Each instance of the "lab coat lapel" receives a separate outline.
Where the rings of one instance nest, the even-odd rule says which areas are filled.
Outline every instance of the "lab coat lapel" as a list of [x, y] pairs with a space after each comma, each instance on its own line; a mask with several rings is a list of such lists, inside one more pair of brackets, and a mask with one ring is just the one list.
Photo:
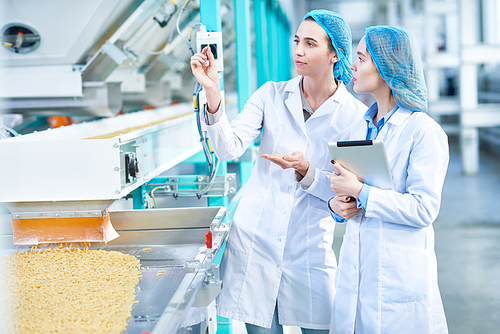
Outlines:
[[289, 93], [288, 97], [285, 101], [285, 104], [288, 110], [291, 114], [296, 123], [301, 130], [302, 134], [306, 134], [306, 131], [302, 107], [302, 103], [299, 88], [300, 90], [299, 83], [302, 77], [300, 76], [290, 80], [286, 86], [285, 91]]
[[366, 121], [365, 119], [358, 121], [357, 125], [355, 127], [352, 132], [350, 140], [366, 140], [368, 128]]
[[388, 123], [386, 126], [384, 126], [377, 137], [377, 139], [384, 140], [388, 133], [388, 132], [392, 126], [399, 126], [404, 123], [406, 119], [410, 116], [412, 112], [406, 109], [400, 108], [398, 108], [393, 115], [389, 118]]
[[[342, 81], [339, 81], [338, 87], [336, 91], [332, 97], [331, 97], [316, 110], [310, 118], [315, 118], [324, 116], [336, 112], [340, 105], [345, 105], [349, 94], [345, 86]], [[334, 115], [334, 118], [338, 116]]]

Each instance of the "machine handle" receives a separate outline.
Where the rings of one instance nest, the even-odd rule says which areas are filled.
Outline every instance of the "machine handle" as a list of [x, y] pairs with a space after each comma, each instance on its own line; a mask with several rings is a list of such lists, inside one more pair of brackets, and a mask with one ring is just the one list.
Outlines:
[[207, 249], [212, 249], [212, 233], [211, 231], [207, 231], [205, 235], [206, 239], [205, 243], [207, 247]]

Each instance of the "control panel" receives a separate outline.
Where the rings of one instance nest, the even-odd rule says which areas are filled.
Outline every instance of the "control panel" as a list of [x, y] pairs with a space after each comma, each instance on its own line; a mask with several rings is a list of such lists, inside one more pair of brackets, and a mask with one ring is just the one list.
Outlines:
[[209, 46], [211, 51], [214, 56], [215, 61], [217, 68], [219, 72], [223, 71], [223, 53], [222, 34], [220, 31], [214, 32], [207, 32], [205, 26], [202, 25], [201, 29], [197, 32], [196, 37], [196, 52], [199, 53], [207, 46]]

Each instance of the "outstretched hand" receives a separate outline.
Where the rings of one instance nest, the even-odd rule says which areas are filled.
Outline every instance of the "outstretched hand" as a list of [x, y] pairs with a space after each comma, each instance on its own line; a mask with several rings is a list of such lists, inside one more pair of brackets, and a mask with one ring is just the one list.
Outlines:
[[331, 187], [334, 191], [337, 196], [341, 196], [345, 197], [347, 196], [355, 198], [359, 198], [359, 194], [363, 186], [363, 183], [359, 181], [355, 174], [350, 171], [346, 169], [339, 163], [333, 160], [332, 161], [333, 166], [337, 169], [339, 173], [332, 173], [330, 177]]
[[296, 151], [291, 154], [287, 155], [267, 154], [262, 154], [262, 157], [278, 165], [283, 169], [294, 168], [300, 175], [305, 176], [306, 175], [309, 167], [309, 163], [305, 159], [302, 152]]

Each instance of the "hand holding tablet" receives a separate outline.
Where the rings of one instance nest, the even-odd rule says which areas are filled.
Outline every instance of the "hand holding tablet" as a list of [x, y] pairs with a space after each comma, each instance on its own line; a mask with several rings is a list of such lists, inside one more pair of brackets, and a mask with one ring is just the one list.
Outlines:
[[383, 189], [394, 189], [393, 182], [385, 149], [383, 141], [377, 140], [364, 140], [360, 141], [350, 141], [332, 142], [328, 144], [331, 158], [356, 175], [361, 182]]

